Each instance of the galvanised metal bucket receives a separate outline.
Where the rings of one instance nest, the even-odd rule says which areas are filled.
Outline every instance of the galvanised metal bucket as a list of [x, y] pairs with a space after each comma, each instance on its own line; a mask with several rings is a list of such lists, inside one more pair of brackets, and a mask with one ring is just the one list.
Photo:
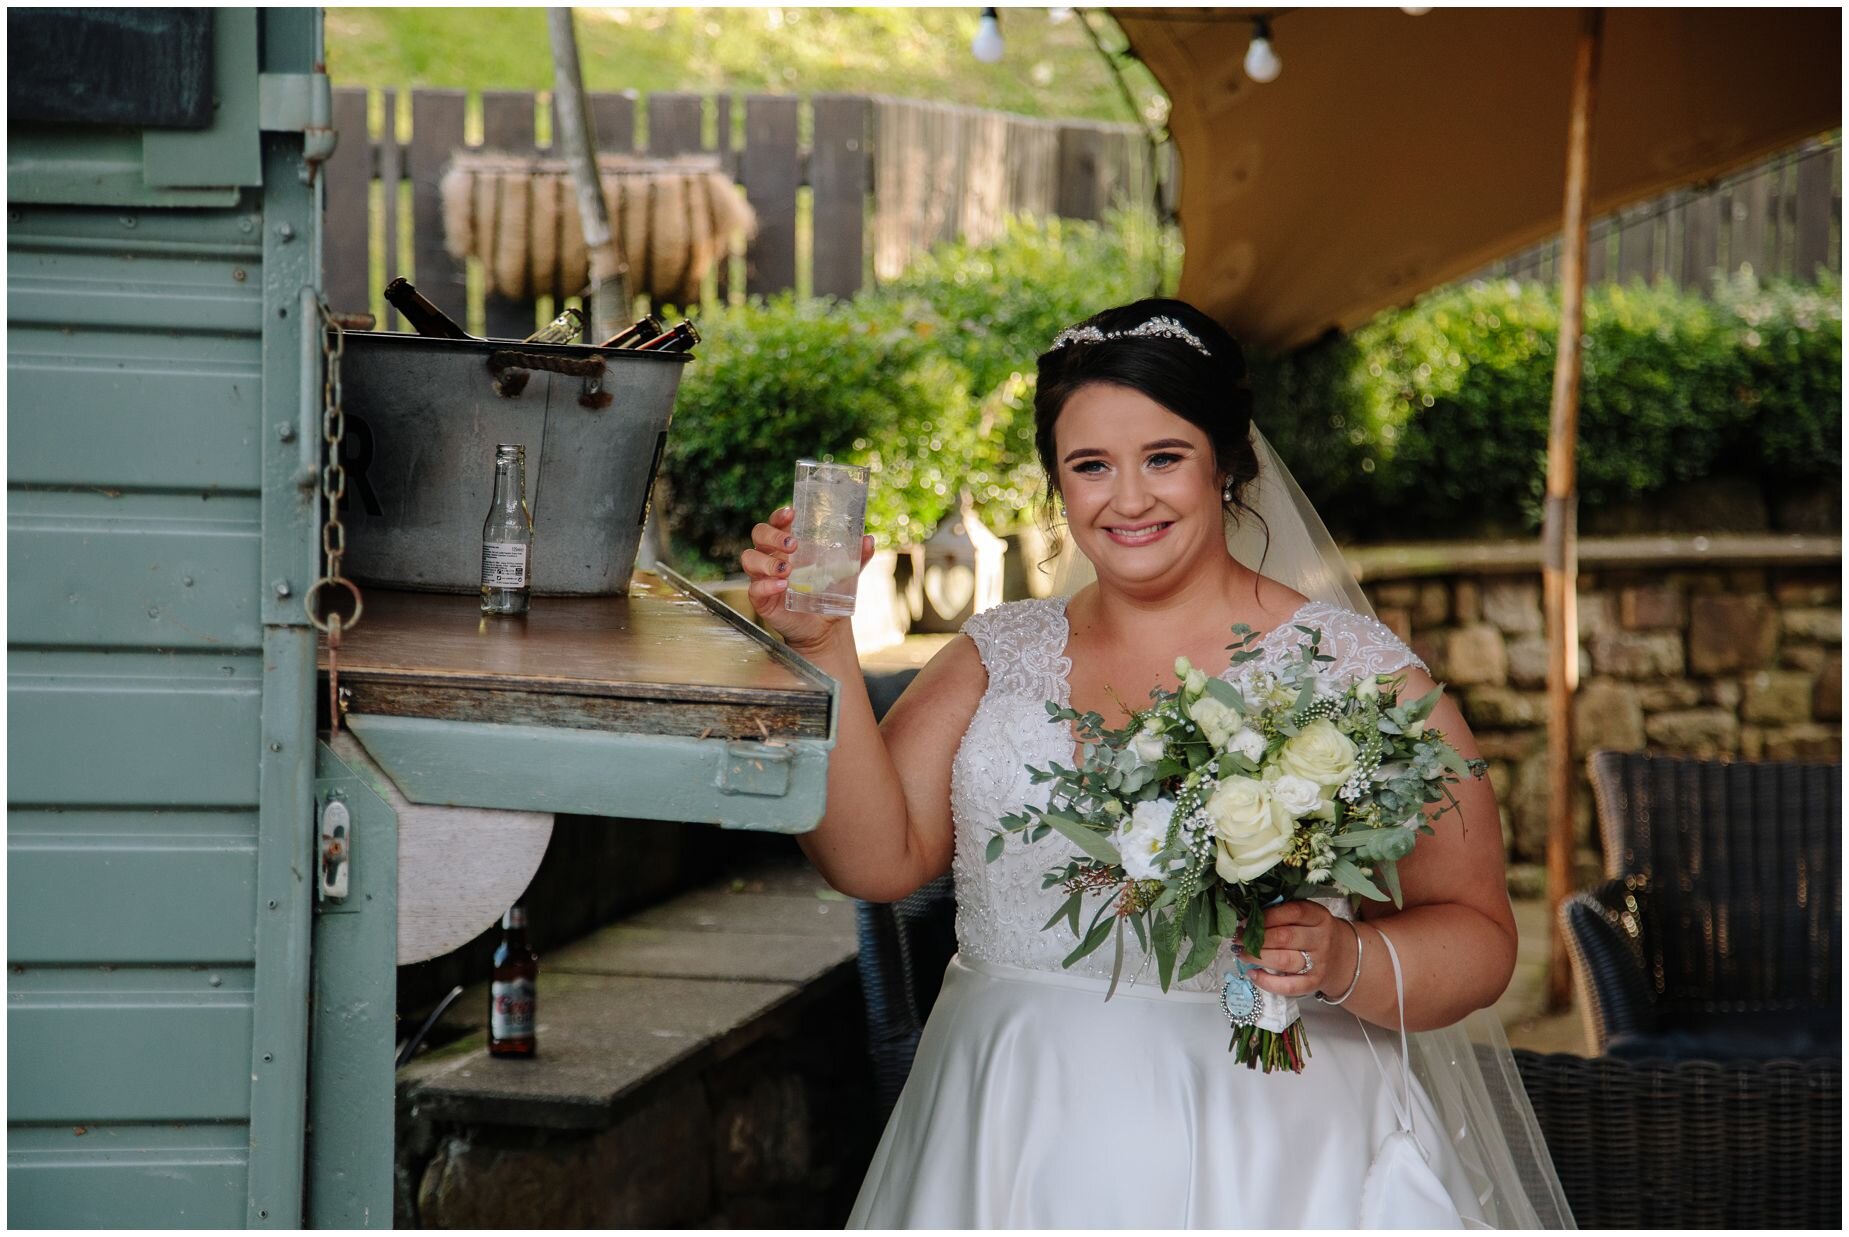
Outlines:
[[[341, 370], [346, 427], [342, 456], [348, 480], [341, 516], [347, 530], [346, 574], [363, 583], [425, 591], [475, 593], [480, 583], [482, 526], [492, 500], [495, 447], [503, 442], [526, 446], [526, 493], [535, 528], [530, 574], [535, 595], [625, 595], [633, 571], [650, 489], [662, 456], [680, 376], [689, 355], [496, 341], [451, 340], [381, 332], [347, 332]], [[577, 373], [551, 372], [539, 366], [552, 364]]]

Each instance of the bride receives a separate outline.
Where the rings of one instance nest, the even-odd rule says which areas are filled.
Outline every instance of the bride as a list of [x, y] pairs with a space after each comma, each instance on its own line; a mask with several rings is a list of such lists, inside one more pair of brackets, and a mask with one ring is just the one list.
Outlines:
[[[831, 886], [860, 899], [893, 902], [946, 871], [955, 871], [958, 946], [848, 1223], [853, 1227], [1572, 1227], [1572, 1221], [1491, 1005], [1509, 984], [1517, 947], [1494, 790], [1481, 778], [1455, 787], [1460, 803], [1399, 865], [1404, 908], [1338, 893], [1272, 905], [1254, 983], [1299, 1001], [1312, 1056], [1301, 1073], [1262, 1073], [1234, 1064], [1217, 990], [1238, 949], [1230, 940], [1209, 970], [1162, 993], [1151, 960], [1128, 940], [1121, 985], [1107, 1004], [1110, 964], [1101, 950], [1066, 970], [1064, 928], [1042, 931], [1064, 891], [1040, 889], [1055, 850], [1012, 843], [993, 864], [983, 854], [1001, 816], [1048, 797], [1025, 767], [1078, 763], [1074, 732], [1047, 717], [1046, 700], [1101, 714], [1113, 728], [1156, 686], [1173, 687], [1176, 655], [1229, 676], [1279, 664], [1315, 628], [1339, 680], [1397, 671], [1411, 700], [1434, 686], [1424, 664], [1375, 618], [1310, 508], [1254, 426], [1240, 347], [1210, 318], [1179, 300], [1148, 300], [1104, 311], [1062, 334], [1038, 360], [1036, 449], [1083, 564], [1056, 597], [1009, 602], [972, 616], [876, 725], [847, 621], [785, 609], [792, 511], [775, 511], [741, 557], [756, 610], [795, 648], [842, 685], [824, 820], [798, 842]], [[1467, 759], [1478, 751], [1455, 702], [1445, 697], [1430, 720]], [[1235, 623], [1262, 633], [1258, 660], [1229, 666]]]

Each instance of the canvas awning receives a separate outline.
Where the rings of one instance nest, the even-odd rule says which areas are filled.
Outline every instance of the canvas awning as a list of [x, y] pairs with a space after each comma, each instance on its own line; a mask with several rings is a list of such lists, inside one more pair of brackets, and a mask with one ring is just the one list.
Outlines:
[[[1436, 9], [1415, 18], [1397, 9], [1297, 8], [1273, 18], [1272, 40], [1284, 67], [1275, 81], [1255, 85], [1242, 70], [1252, 26], [1230, 16], [1279, 10], [1115, 9], [1113, 15], [1173, 103], [1169, 124], [1181, 165], [1179, 212], [1186, 252], [1179, 294], [1221, 319], [1238, 338], [1272, 351], [1295, 347], [1333, 328], [1351, 329], [1379, 312], [1559, 231], [1577, 17], [1575, 9]], [[1590, 194], [1594, 214], [1715, 176], [1840, 123], [1841, 71], [1839, 9], [1613, 9], [1607, 10]]]

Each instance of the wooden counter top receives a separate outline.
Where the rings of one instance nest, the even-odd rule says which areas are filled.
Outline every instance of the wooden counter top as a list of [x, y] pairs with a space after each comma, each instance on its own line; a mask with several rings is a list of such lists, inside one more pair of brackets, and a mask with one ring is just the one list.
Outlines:
[[[365, 606], [360, 624], [342, 640], [340, 678], [346, 713], [537, 725], [711, 738], [823, 737], [828, 731], [829, 683], [781, 650], [748, 633], [696, 596], [653, 573], [637, 572], [628, 597], [578, 598], [536, 597], [528, 615], [516, 618], [483, 616], [476, 597], [412, 592], [363, 586]], [[318, 661], [325, 680], [328, 651], [323, 637]]]

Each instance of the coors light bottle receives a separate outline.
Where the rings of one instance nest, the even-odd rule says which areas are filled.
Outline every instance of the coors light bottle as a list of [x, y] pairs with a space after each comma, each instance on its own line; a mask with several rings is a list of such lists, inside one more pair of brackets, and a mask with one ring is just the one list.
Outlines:
[[502, 922], [502, 938], [495, 952], [492, 980], [488, 1048], [491, 1055], [497, 1057], [532, 1058], [537, 1055], [536, 1028], [536, 984], [538, 972], [538, 957], [526, 944], [526, 910], [523, 904], [516, 904], [505, 912]]

